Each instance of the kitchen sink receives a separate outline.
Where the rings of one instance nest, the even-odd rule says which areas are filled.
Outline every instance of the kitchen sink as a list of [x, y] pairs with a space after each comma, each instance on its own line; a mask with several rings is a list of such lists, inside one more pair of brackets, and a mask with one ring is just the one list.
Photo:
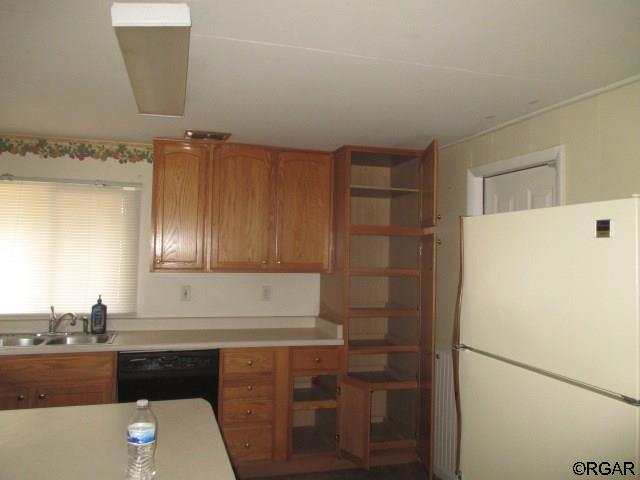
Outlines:
[[0, 334], [0, 347], [29, 347], [41, 345], [51, 346], [60, 345], [89, 345], [108, 344], [112, 343], [116, 335], [115, 331], [110, 333], [98, 334], [73, 333], [57, 334], [42, 333], [34, 334]]
[[41, 345], [46, 341], [45, 338], [39, 337], [35, 335], [0, 335], [0, 346], [15, 347], [23, 347]]
[[104, 334], [71, 334], [58, 337], [49, 338], [46, 343], [48, 345], [81, 345], [100, 344], [111, 343], [115, 337], [115, 333], [106, 333]]

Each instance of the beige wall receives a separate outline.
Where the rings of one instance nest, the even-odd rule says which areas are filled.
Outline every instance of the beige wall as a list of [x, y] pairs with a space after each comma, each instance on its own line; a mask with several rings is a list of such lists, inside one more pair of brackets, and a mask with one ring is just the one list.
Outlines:
[[442, 217], [438, 229], [442, 244], [438, 247], [437, 308], [438, 347], [444, 349], [450, 348], [459, 265], [459, 216], [466, 214], [466, 171], [470, 168], [564, 144], [566, 155], [566, 203], [580, 203], [626, 197], [640, 192], [640, 82], [636, 82], [541, 114], [475, 138], [441, 149], [439, 153], [438, 204]]
[[[149, 268], [150, 263], [151, 215], [151, 190], [152, 166], [146, 163], [120, 164], [115, 160], [102, 161], [91, 159], [81, 161], [69, 158], [45, 159], [30, 154], [24, 157], [4, 153], [0, 157], [0, 174], [7, 173], [22, 177], [95, 180], [138, 183], [142, 185], [141, 204], [138, 282], [138, 317], [153, 317], [278, 316], [300, 316], [317, 315], [319, 307], [319, 274], [266, 274], [220, 273], [198, 274], [176, 273], [150, 273]], [[192, 302], [180, 302], [179, 295], [181, 285], [192, 285]], [[261, 285], [272, 285], [272, 300], [260, 301]]]

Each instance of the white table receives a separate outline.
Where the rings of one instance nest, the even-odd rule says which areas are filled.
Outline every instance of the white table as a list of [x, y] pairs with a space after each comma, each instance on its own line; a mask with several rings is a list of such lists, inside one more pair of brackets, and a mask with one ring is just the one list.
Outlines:
[[[119, 480], [124, 478], [127, 460], [126, 426], [135, 408], [135, 403], [0, 411], [0, 477], [4, 480], [28, 480], [45, 478], [49, 480]], [[231, 480], [235, 478], [214, 414], [209, 404], [201, 399], [149, 402], [158, 420], [158, 440], [156, 454], [157, 480], [205, 479]]]

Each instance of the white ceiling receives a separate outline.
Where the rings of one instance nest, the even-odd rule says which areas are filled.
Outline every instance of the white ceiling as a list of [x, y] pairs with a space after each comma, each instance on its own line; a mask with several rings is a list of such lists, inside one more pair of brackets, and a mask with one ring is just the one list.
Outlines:
[[147, 142], [157, 136], [180, 137], [186, 128], [232, 132], [232, 141], [334, 150], [343, 143], [421, 148], [435, 135], [442, 145], [572, 97], [640, 74], [640, 0], [194, 0], [190, 1], [192, 26], [185, 118], [139, 116], [110, 18], [111, 0], [0, 0], [0, 132]]

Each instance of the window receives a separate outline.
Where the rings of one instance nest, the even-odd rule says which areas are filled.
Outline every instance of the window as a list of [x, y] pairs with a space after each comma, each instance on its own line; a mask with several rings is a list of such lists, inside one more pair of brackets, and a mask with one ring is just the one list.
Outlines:
[[100, 293], [111, 314], [135, 313], [136, 299], [140, 191], [133, 187], [101, 186], [71, 183], [13, 180], [0, 182], [0, 250], [2, 257], [0, 264], [0, 315], [15, 314], [47, 314], [52, 304], [58, 312], [88, 313]]

